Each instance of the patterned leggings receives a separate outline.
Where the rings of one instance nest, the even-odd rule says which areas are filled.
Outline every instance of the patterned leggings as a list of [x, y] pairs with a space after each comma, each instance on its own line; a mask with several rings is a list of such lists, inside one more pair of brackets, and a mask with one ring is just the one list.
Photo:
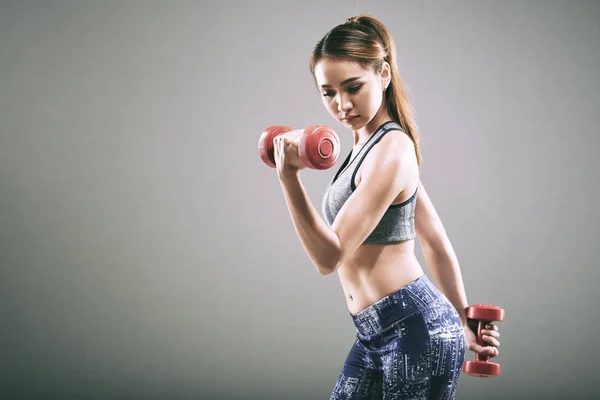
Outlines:
[[350, 314], [357, 329], [357, 338], [350, 351], [329, 400], [354, 399], [368, 400], [375, 399], [454, 399], [458, 380], [465, 354], [465, 346], [463, 326], [459, 316], [452, 304], [426, 276], [422, 275], [406, 286], [387, 296], [355, 315]]

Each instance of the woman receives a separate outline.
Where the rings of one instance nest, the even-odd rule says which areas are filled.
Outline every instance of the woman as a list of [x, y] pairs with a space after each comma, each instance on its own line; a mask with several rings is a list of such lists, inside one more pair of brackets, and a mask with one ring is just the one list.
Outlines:
[[[275, 137], [275, 155], [278, 175], [297, 234], [319, 274], [338, 273], [350, 314], [357, 329], [357, 338], [347, 357], [330, 399], [421, 399], [453, 399], [465, 354], [465, 348], [490, 357], [498, 356], [499, 334], [495, 324], [482, 332], [489, 346], [478, 346], [476, 336], [467, 323], [466, 308], [468, 304], [457, 259], [441, 222], [419, 178], [420, 160], [419, 136], [411, 112], [411, 106], [396, 64], [394, 42], [385, 26], [373, 17], [361, 14], [332, 29], [317, 43], [311, 55], [310, 68], [326, 108], [332, 116], [353, 131], [354, 148], [329, 184], [323, 200], [323, 219], [312, 204], [299, 178], [299, 173], [304, 167], [298, 156], [297, 145], [302, 129]], [[414, 253], [414, 239], [418, 235], [426, 261], [440, 289], [427, 278]]]

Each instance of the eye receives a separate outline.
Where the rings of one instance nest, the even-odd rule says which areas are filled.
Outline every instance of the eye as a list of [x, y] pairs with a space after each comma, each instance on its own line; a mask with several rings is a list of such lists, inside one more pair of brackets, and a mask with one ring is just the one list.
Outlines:
[[[357, 93], [362, 86], [364, 85], [362, 84], [355, 86], [348, 89], [347, 90], [348, 92], [352, 94]], [[326, 92], [321, 95], [324, 97], [328, 97], [333, 96], [333, 92]]]
[[357, 91], [362, 87], [362, 83], [361, 85], [355, 86], [351, 88], [348, 89], [348, 92], [353, 93], [359, 92]]

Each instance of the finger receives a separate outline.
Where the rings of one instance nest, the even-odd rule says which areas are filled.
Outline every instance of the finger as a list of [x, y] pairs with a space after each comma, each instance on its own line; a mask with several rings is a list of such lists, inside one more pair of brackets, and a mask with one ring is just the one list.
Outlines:
[[280, 140], [278, 140], [275, 144], [274, 148], [275, 154], [276, 159], [280, 162], [276, 164], [280, 164], [283, 156], [284, 151], [283, 150], [283, 142]]
[[274, 138], [274, 149], [278, 150], [276, 151], [280, 150], [281, 144], [281, 138], [280, 136], [276, 136], [278, 137]]
[[500, 333], [496, 331], [490, 330], [481, 330], [482, 335], [485, 335], [493, 337], [497, 339], [501, 338], [500, 337]]
[[483, 356], [487, 356], [491, 358], [495, 357], [498, 355], [496, 350], [493, 349], [495, 348], [489, 348], [487, 347], [479, 354]]
[[479, 354], [485, 354], [489, 352], [487, 349], [490, 347], [485, 347], [477, 344], [475, 343], [471, 343], [468, 349], [471, 351], [473, 351]]
[[494, 357], [498, 355], [500, 351], [496, 348], [489, 346], [485, 346], [485, 347], [477, 345], [473, 346], [469, 349], [480, 355], [486, 355], [484, 356]]
[[498, 348], [499, 346], [500, 348], [500, 342], [491, 336], [483, 335], [482, 338], [485, 341], [489, 343]]
[[498, 327], [492, 323], [493, 324], [489, 324], [484, 328], [493, 330], [495, 331], [498, 331]]

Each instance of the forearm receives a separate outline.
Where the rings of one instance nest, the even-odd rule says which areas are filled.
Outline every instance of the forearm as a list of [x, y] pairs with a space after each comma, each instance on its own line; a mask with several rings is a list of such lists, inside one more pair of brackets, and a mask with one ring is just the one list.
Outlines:
[[466, 308], [468, 304], [459, 264], [455, 253], [448, 237], [445, 234], [440, 236], [436, 243], [429, 243], [421, 242], [422, 251], [427, 265], [440, 289], [453, 305], [459, 314], [464, 325], [467, 321], [466, 312]]
[[324, 220], [313, 205], [300, 180], [298, 173], [287, 176], [280, 176], [279, 178], [293, 223], [298, 236], [304, 248], [317, 270], [319, 274], [324, 275], [331, 273], [337, 264], [337, 257], [340, 248], [339, 239], [336, 234]]

